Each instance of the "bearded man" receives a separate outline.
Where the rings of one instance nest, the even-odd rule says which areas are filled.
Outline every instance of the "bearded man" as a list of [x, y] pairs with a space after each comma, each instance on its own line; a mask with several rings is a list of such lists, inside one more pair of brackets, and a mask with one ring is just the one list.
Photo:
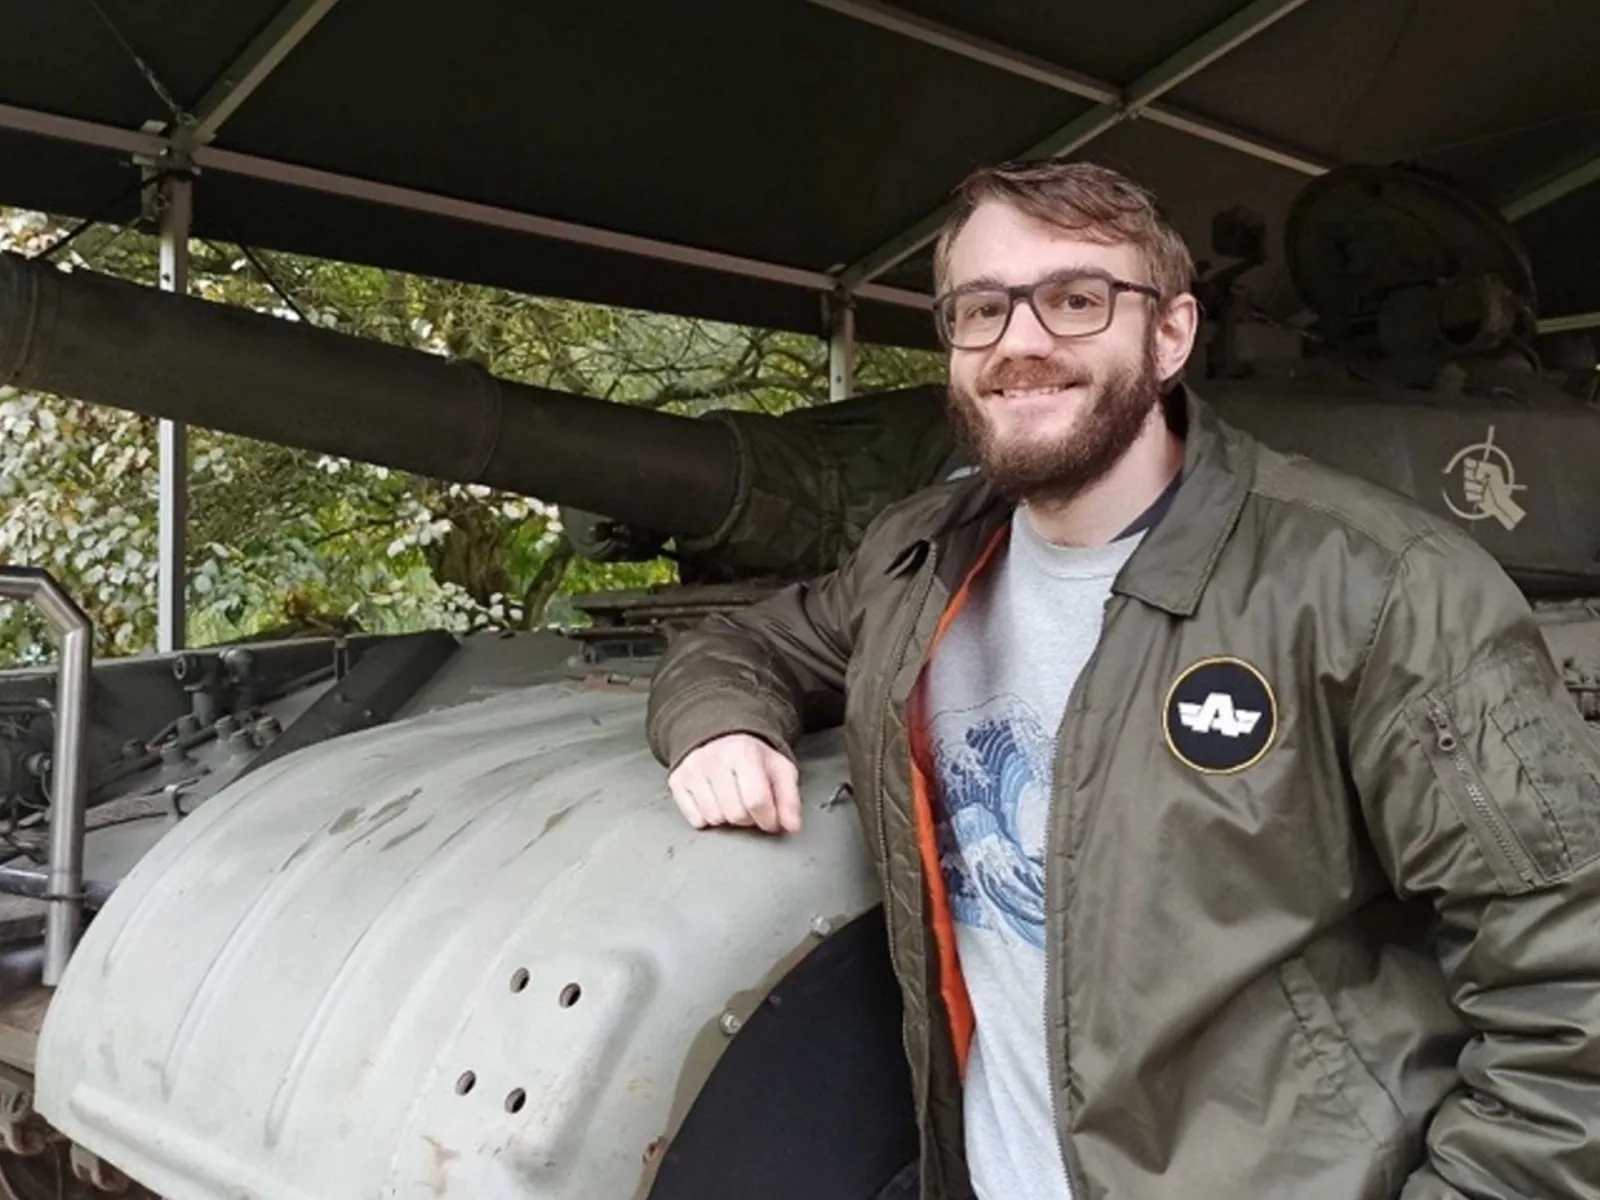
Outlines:
[[930, 1200], [1091, 1200], [1600, 1197], [1600, 759], [1519, 592], [1466, 535], [1392, 494], [1263, 446], [1222, 423], [1180, 377], [1199, 324], [1189, 253], [1144, 189], [1091, 164], [1055, 161], [982, 169], [965, 183], [936, 252], [936, 325], [949, 350], [950, 410], [979, 470], [892, 506], [840, 569], [681, 637], [658, 668], [648, 733], [686, 820], [793, 832], [801, 823], [792, 745], [818, 697], [842, 695], [855, 795], [879, 868], [920, 1124], [922, 1195]]

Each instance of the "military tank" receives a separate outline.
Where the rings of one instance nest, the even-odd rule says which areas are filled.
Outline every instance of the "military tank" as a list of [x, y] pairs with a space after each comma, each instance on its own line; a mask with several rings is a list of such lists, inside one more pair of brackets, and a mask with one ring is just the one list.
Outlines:
[[[588, 598], [589, 626], [560, 633], [316, 637], [89, 663], [83, 616], [48, 578], [20, 563], [0, 573], [0, 594], [44, 604], [69, 650], [61, 668], [0, 672], [0, 791], [8, 800], [0, 886], [0, 1191], [26, 1198], [118, 1192], [186, 1200], [459, 1197], [882, 1199], [905, 1195], [918, 1148], [875, 883], [832, 713], [798, 747], [807, 824], [797, 836], [691, 830], [677, 815], [643, 739], [645, 693], [654, 661], [677, 628], [835, 565], [889, 501], [968, 468], [933, 387], [872, 395], [778, 418], [734, 412], [688, 420], [496, 380], [478, 369], [259, 315], [0, 256], [0, 381], [562, 503], [594, 558], [675, 556], [682, 581], [666, 589]], [[1468, 527], [1527, 592], [1583, 716], [1600, 721], [1600, 433], [1593, 343], [1538, 336], [1535, 283], [1512, 227], [1446, 181], [1408, 168], [1344, 168], [1312, 182], [1289, 213], [1284, 254], [1303, 311], [1266, 311], [1240, 281], [1267, 258], [1262, 222], [1242, 210], [1218, 216], [1214, 249], [1230, 262], [1196, 281], [1209, 321], [1189, 379], [1226, 419], [1284, 450], [1307, 454], [1407, 494]]]

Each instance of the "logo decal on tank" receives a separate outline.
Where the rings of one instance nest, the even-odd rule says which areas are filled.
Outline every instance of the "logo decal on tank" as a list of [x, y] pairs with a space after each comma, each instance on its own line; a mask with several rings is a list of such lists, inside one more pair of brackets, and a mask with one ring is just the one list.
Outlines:
[[1166, 695], [1163, 721], [1165, 738], [1171, 753], [1189, 768], [1206, 773], [1224, 774], [1242, 771], [1260, 760], [1272, 744], [1277, 728], [1277, 705], [1273, 689], [1263, 674], [1248, 662], [1232, 656], [1218, 656], [1196, 661], [1179, 674]]
[[1462, 503], [1457, 503], [1449, 490], [1442, 490], [1443, 500], [1452, 513], [1463, 520], [1475, 522], [1493, 518], [1508, 532], [1515, 529], [1528, 514], [1516, 498], [1516, 494], [1526, 490], [1526, 485], [1517, 483], [1515, 466], [1509, 454], [1495, 442], [1495, 427], [1490, 425], [1483, 440], [1463, 447], [1454, 454], [1443, 469], [1444, 474], [1453, 478]]

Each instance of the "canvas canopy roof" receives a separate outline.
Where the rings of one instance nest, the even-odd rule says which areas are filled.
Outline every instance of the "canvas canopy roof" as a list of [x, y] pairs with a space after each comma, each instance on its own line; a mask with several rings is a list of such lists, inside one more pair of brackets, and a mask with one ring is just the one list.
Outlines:
[[708, 0], [547, 5], [490, 0], [0, 0], [0, 203], [125, 222], [139, 210], [140, 155], [194, 163], [193, 230], [199, 235], [560, 296], [821, 333], [829, 295], [846, 284], [862, 339], [929, 344], [927, 221], [969, 167], [1049, 145], [1124, 167], [1158, 190], [1203, 258], [1214, 212], [1245, 203], [1267, 216], [1273, 259], [1252, 278], [1284, 289], [1279, 233], [1285, 205], [1306, 179], [1332, 163], [1412, 161], [1452, 173], [1515, 216], [1531, 250], [1544, 317], [1600, 324], [1600, 35], [1590, 0], [1145, 0], [1093, 5], [1014, 0]]

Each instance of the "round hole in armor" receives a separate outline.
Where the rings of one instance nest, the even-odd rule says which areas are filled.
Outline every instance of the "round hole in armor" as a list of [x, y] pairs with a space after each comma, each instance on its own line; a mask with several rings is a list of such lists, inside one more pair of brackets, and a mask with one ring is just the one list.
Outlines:
[[568, 1008], [576, 1004], [582, 993], [581, 987], [576, 983], [570, 983], [560, 992], [559, 1003], [561, 1007]]
[[505, 1107], [509, 1113], [517, 1113], [522, 1109], [526, 1101], [526, 1094], [523, 1088], [515, 1088], [506, 1096]]
[[471, 1091], [475, 1085], [476, 1081], [475, 1073], [469, 1070], [462, 1073], [456, 1081], [455, 1089], [458, 1094], [465, 1095]]
[[513, 993], [520, 993], [527, 987], [530, 980], [530, 974], [526, 968], [518, 968], [511, 977], [510, 986]]

